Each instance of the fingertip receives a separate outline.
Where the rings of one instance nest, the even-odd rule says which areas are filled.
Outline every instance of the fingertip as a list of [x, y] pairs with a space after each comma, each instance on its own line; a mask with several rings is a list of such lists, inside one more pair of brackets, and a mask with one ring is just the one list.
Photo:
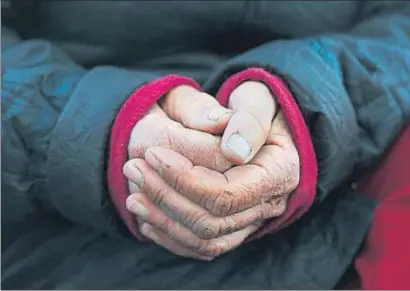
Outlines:
[[207, 116], [208, 120], [208, 125], [204, 127], [203, 131], [213, 134], [221, 134], [226, 128], [228, 124], [234, 113], [234, 111], [230, 109], [227, 109], [223, 107], [217, 107], [210, 110]]
[[135, 194], [131, 194], [126, 198], [125, 205], [126, 203], [126, 207], [129, 211], [131, 205], [135, 202], [135, 195], [137, 194], [133, 193]]
[[191, 129], [203, 131], [207, 133], [214, 134], [218, 134], [222, 133], [225, 129], [230, 119], [233, 115], [233, 110], [225, 108], [219, 105], [215, 107], [207, 107], [199, 108], [197, 113], [192, 112], [190, 120], [185, 122], [185, 126]]
[[128, 173], [135, 167], [136, 159], [131, 159], [127, 161], [124, 165], [122, 169], [123, 174], [127, 176], [127, 172]]
[[125, 203], [126, 204], [126, 208], [130, 211], [131, 211], [136, 208], [140, 208], [139, 207], [139, 205], [136, 207], [134, 206], [137, 204], [142, 204], [142, 202], [139, 202], [143, 200], [141, 196], [143, 195], [140, 193], [133, 193], [128, 196]]
[[142, 159], [134, 159], [127, 162], [126, 162], [123, 168], [123, 175], [132, 182], [136, 183], [140, 190], [143, 187], [144, 177], [140, 169], [140, 165], [137, 164], [143, 164], [139, 162]]
[[234, 111], [232, 110], [219, 105], [217, 107], [211, 108], [209, 110], [207, 116], [208, 119], [214, 122], [224, 121], [225, 120], [229, 120], [230, 117], [232, 117]]
[[176, 121], [182, 124], [187, 128], [203, 131], [208, 133], [215, 134], [222, 132], [225, 128], [231, 116], [233, 111], [220, 105], [214, 97], [206, 93], [197, 90], [193, 88], [181, 87], [170, 92], [162, 104], [162, 107], [166, 114]]
[[223, 138], [223, 141], [221, 145], [221, 151], [222, 153], [228, 161], [236, 165], [242, 165], [247, 163], [252, 157], [252, 149], [248, 141], [242, 137], [239, 133], [233, 133], [227, 138]]

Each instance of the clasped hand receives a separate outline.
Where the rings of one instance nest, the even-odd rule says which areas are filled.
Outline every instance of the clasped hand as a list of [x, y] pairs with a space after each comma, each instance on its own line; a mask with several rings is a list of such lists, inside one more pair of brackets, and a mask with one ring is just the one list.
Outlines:
[[179, 86], [170, 92], [140, 120], [133, 130], [129, 146], [129, 160], [124, 167], [124, 174], [129, 180], [130, 195], [127, 200], [127, 209], [135, 214], [141, 233], [159, 245], [178, 255], [204, 260], [210, 260], [238, 246], [250, 235], [259, 229], [266, 219], [279, 216], [285, 212], [289, 195], [299, 184], [299, 157], [285, 118], [270, 91], [263, 83], [248, 81], [236, 88], [231, 94], [228, 108], [222, 107], [212, 96], [187, 86]]

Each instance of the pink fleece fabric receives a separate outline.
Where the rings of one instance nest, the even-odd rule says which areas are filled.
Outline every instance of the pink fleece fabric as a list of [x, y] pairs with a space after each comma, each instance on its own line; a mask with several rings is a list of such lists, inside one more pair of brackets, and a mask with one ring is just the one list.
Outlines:
[[[280, 105], [288, 121], [300, 158], [300, 182], [296, 190], [291, 194], [286, 212], [280, 217], [269, 220], [251, 239], [258, 238], [266, 234], [274, 232], [290, 224], [302, 216], [312, 204], [316, 193], [317, 175], [317, 164], [315, 154], [308, 130], [298, 106], [287, 87], [281, 79], [262, 69], [256, 68], [251, 68], [234, 75], [225, 81], [217, 95], [217, 99], [223, 106], [227, 106], [231, 92], [242, 83], [250, 80], [263, 82], [268, 86]], [[181, 85], [188, 85], [200, 90], [199, 86], [193, 79], [175, 75], [170, 75], [154, 81], [137, 89], [128, 99], [122, 107], [114, 123], [111, 133], [108, 167], [108, 183], [110, 195], [119, 215], [123, 220], [132, 234], [139, 238], [144, 239], [137, 229], [137, 222], [134, 216], [126, 208], [125, 200], [129, 194], [127, 180], [122, 171], [124, 165], [128, 159], [128, 145], [133, 127], [144, 115], [147, 110], [160, 98], [174, 88]]]

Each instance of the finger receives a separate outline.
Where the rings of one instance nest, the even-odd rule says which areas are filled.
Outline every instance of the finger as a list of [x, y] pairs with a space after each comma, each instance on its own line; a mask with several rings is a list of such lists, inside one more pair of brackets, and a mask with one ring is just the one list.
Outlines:
[[168, 133], [170, 145], [170, 149], [185, 156], [188, 159], [195, 165], [197, 165], [220, 172], [223, 172], [232, 167], [232, 163], [229, 162], [222, 153], [220, 145], [221, 143], [221, 137], [212, 135], [207, 133], [189, 129], [181, 128], [170, 128]]
[[[152, 148], [147, 151], [146, 156], [147, 161], [155, 168], [164, 180], [181, 194], [198, 204], [216, 216], [224, 216], [240, 212], [262, 203], [266, 203], [274, 197], [289, 193], [295, 189], [299, 182], [299, 173], [300, 169], [298, 153], [292, 141], [284, 116], [281, 112], [273, 123], [269, 139], [270, 144], [264, 146], [248, 165], [235, 167], [227, 171], [223, 176], [213, 171], [199, 167], [193, 167], [185, 161], [183, 156], [161, 148]], [[267, 214], [258, 214], [263, 218]]]
[[139, 186], [135, 183], [129, 180], [128, 183], [129, 192], [132, 194], [137, 192], [141, 190], [140, 189]]
[[[207, 257], [213, 257], [218, 254], [221, 245], [210, 245], [207, 240], [204, 240], [198, 237], [185, 227], [170, 217], [160, 208], [149, 200], [146, 196], [139, 194], [130, 195], [127, 200], [127, 209], [133, 213], [145, 223], [142, 224], [149, 224], [167, 234], [168, 237], [179, 244], [195, 252], [199, 255]], [[172, 244], [163, 241], [161, 242], [147, 229], [140, 228], [141, 232], [146, 236], [170, 250]]]
[[[299, 182], [300, 174], [300, 163], [298, 151], [293, 141], [292, 135], [283, 112], [279, 111], [273, 122], [267, 139], [266, 146], [263, 147], [263, 151], [252, 160], [251, 164], [256, 165], [263, 169], [277, 182], [275, 187], [280, 187], [281, 181], [284, 189], [277, 191], [279, 196], [282, 193], [286, 193], [295, 189]], [[231, 181], [239, 181], [244, 177], [238, 172], [232, 171], [227, 173], [227, 178]]]
[[[147, 199], [138, 199], [139, 203], [139, 209], [144, 207], [145, 211], [138, 212], [138, 207], [134, 207], [135, 211], [131, 210], [134, 214], [155, 225], [160, 225], [166, 229], [170, 224], [170, 218], [192, 232], [197, 237], [205, 239], [211, 239], [240, 230], [252, 224], [261, 219], [261, 212], [249, 211], [242, 212], [240, 219], [236, 218], [235, 214], [229, 217], [215, 217], [209, 214], [205, 209], [178, 193], [159, 176], [149, 165], [145, 160], [139, 159], [135, 159], [126, 163], [124, 170], [124, 175], [138, 185], [142, 192], [146, 193]], [[164, 212], [166, 216], [159, 215], [157, 211], [149, 211], [153, 204]], [[133, 199], [134, 195], [130, 195], [129, 199]]]
[[268, 201], [275, 197], [279, 197], [289, 193], [295, 189], [299, 182], [299, 177], [300, 167], [297, 152], [293, 153], [275, 145], [265, 145], [257, 154], [251, 164], [229, 170], [225, 174], [233, 193], [236, 199], [242, 202], [237, 211]]
[[220, 133], [224, 131], [228, 122], [232, 115], [232, 111], [220, 105], [217, 100], [207, 93], [201, 92], [190, 86], [179, 86], [168, 93], [161, 104], [161, 106], [166, 114], [171, 118], [189, 128], [203, 131], [214, 134]]
[[[235, 167], [225, 173], [225, 175], [219, 173], [202, 167], [194, 166], [183, 156], [170, 150], [163, 148], [155, 147], [147, 150], [145, 158], [152, 168], [156, 170], [157, 174], [173, 189], [194, 203], [204, 208], [215, 216], [225, 217], [230, 214], [237, 213], [269, 199], [269, 193], [273, 190], [272, 182], [267, 173], [260, 166], [251, 164]], [[258, 155], [258, 160], [270, 155], [263, 147]], [[258, 219], [261, 217], [252, 216], [247, 219]], [[144, 175], [145, 180], [148, 175]], [[244, 223], [241, 219], [240, 223]]]
[[144, 223], [141, 228], [141, 233], [153, 241], [157, 244], [163, 247], [169, 251], [177, 255], [194, 259], [207, 261], [211, 261], [214, 257], [204, 256], [199, 254], [191, 250], [190, 249], [179, 244], [175, 241], [170, 238], [166, 233], [157, 228], [153, 227], [147, 223]]
[[169, 234], [156, 227], [146, 228], [142, 230], [142, 233], [148, 237], [153, 237], [157, 238], [157, 243], [167, 248], [168, 247], [180, 252], [180, 253], [185, 254], [190, 257], [197, 258], [204, 260], [210, 261], [216, 257], [233, 250], [241, 244], [246, 238], [257, 230], [261, 225], [253, 225], [237, 232], [204, 242], [202, 243], [208, 247], [204, 248], [197, 248], [199, 247], [192, 248], [186, 247], [181, 244], [178, 240], [174, 240]]
[[252, 205], [260, 204], [261, 201], [268, 202], [273, 198], [286, 195], [293, 191], [299, 183], [300, 175], [300, 163], [298, 153], [292, 138], [291, 132], [287, 124], [286, 118], [281, 110], [279, 111], [274, 120], [268, 135], [266, 145], [262, 147], [252, 161], [247, 165], [232, 168], [224, 174], [232, 188], [236, 199], [243, 201], [238, 210], [239, 211]]
[[292, 134], [289, 127], [288, 127], [286, 118], [282, 110], [279, 110], [272, 123], [267, 139], [266, 144], [271, 145], [278, 145], [286, 150], [294, 152], [297, 151], [293, 139]]
[[167, 116], [167, 115], [161, 107], [156, 103], [154, 103], [145, 114], [145, 116], [150, 116], [154, 115], [163, 116]]
[[267, 87], [261, 83], [257, 82], [245, 82], [232, 92], [229, 102], [229, 108], [234, 110], [235, 114], [231, 118], [223, 135], [221, 148], [222, 152], [229, 161], [235, 164], [239, 165], [248, 163], [256, 154], [264, 144], [268, 135], [271, 125], [273, 117], [276, 111], [276, 103], [272, 95]]
[[[169, 223], [174, 223], [171, 218], [167, 217], [163, 211], [151, 203], [144, 193], [134, 193], [127, 198], [126, 202], [126, 206], [128, 210], [135, 214], [137, 219], [139, 228], [142, 234], [154, 241], [156, 243], [162, 246], [172, 252], [178, 255], [208, 261], [212, 259], [212, 257], [201, 256], [177, 243], [159, 232], [153, 233], [154, 228], [148, 223], [153, 223], [156, 225], [163, 226], [166, 230]], [[154, 220], [146, 221], [149, 212]], [[180, 231], [177, 227], [176, 232]]]
[[145, 152], [149, 147], [156, 146], [160, 146], [171, 149], [185, 156], [196, 165], [200, 165], [207, 168], [222, 172], [230, 168], [232, 165], [224, 156], [221, 152], [220, 142], [221, 138], [217, 136], [207, 133], [185, 128], [180, 124], [170, 119], [157, 105], [151, 109], [151, 113], [145, 116], [134, 128], [132, 132], [129, 144], [128, 153], [130, 158], [143, 158]]

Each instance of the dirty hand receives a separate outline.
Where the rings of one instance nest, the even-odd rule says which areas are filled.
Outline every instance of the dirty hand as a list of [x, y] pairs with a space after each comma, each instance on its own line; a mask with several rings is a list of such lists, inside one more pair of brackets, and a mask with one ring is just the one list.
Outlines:
[[[205, 93], [201, 92], [190, 86], [178, 86], [163, 97], [161, 101], [154, 105], [136, 125], [133, 129], [128, 146], [128, 154], [130, 159], [137, 158], [143, 158], [147, 149], [154, 146], [161, 146], [182, 154], [195, 164], [221, 172], [223, 172], [233, 165], [222, 155], [220, 145], [222, 137], [213, 135], [215, 134], [222, 133], [225, 129], [229, 120], [232, 116], [232, 110], [229, 110], [220, 105], [213, 97]], [[131, 194], [138, 192], [140, 188], [134, 183], [129, 180], [129, 190]], [[165, 215], [161, 209], [152, 210], [153, 215]], [[145, 194], [139, 192], [139, 197], [145, 201], [149, 199]]]
[[[182, 85], [177, 87], [169, 92], [158, 104], [153, 105], [141, 120], [133, 128], [128, 146], [128, 155], [130, 159], [135, 158], [143, 158], [147, 149], [154, 146], [158, 146], [170, 149], [183, 155], [197, 165], [218, 171], [224, 171], [232, 166], [223, 155], [219, 146], [221, 137], [213, 135], [224, 131], [230, 118], [232, 117], [232, 111], [227, 109], [220, 105], [213, 97], [194, 88], [189, 86]], [[135, 188], [131, 182], [131, 190]]]
[[144, 221], [141, 225], [142, 233], [167, 249], [180, 255], [201, 259], [211, 259], [236, 247], [252, 233], [258, 229], [263, 220], [281, 215], [286, 209], [287, 199], [291, 191], [295, 189], [299, 180], [299, 158], [283, 113], [277, 110], [273, 97], [267, 88], [259, 83], [247, 82], [235, 89], [230, 98], [229, 107], [235, 111], [224, 132], [221, 147], [222, 153], [235, 164], [246, 164], [229, 169], [225, 172], [197, 165], [184, 155], [162, 147], [152, 147], [145, 152], [145, 159], [131, 159], [124, 169], [125, 175], [136, 184], [136, 191], [127, 200], [128, 208]]

